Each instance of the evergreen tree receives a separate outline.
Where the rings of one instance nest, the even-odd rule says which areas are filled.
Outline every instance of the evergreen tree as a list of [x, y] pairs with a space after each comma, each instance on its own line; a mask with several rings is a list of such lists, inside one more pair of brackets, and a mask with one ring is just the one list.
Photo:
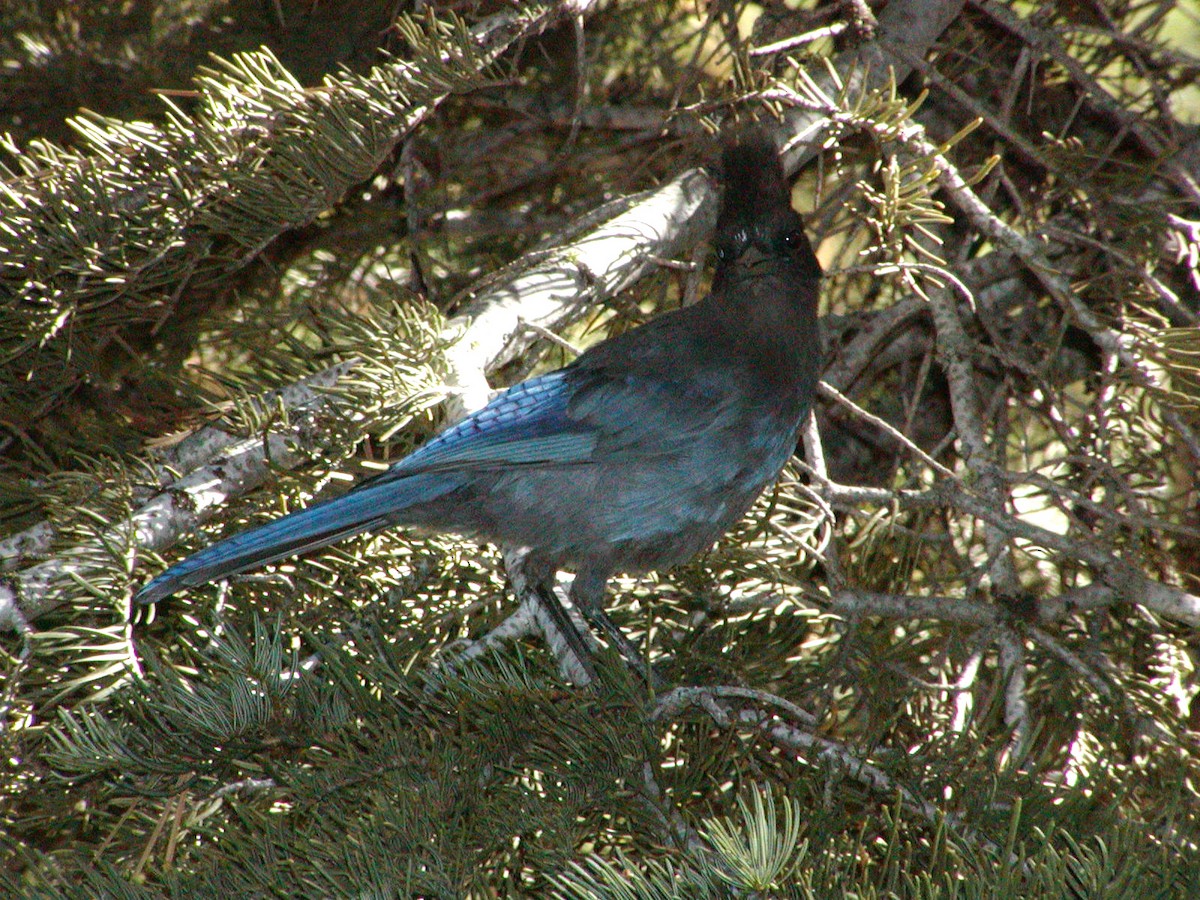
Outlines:
[[[3, 780], [0, 891], [34, 897], [1188, 897], [1200, 896], [1196, 626], [1200, 624], [1200, 89], [1197, 0], [1034, 4], [973, 0], [465, 3], [19, 0], [0, 9], [0, 298], [0, 463]], [[609, 609], [663, 676], [653, 690], [605, 650], [590, 688], [570, 684], [535, 600], [507, 582], [498, 550], [449, 537], [389, 531], [186, 594], [143, 614], [129, 598], [165, 561], [337, 490], [405, 453], [487, 393], [705, 292], [717, 187], [709, 172], [719, 129], [750, 118], [772, 123], [825, 269], [822, 327], [827, 363], [816, 416], [781, 484], [716, 548], [680, 570], [619, 582]]]

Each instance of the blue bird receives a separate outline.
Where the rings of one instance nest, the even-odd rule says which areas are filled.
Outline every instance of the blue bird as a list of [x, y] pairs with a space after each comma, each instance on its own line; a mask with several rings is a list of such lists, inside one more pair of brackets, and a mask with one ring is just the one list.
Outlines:
[[794, 451], [799, 430], [810, 409], [821, 365], [817, 321], [820, 267], [790, 202], [788, 185], [775, 145], [757, 130], [726, 147], [722, 162], [724, 190], [715, 236], [718, 262], [708, 297], [592, 347], [566, 367], [519, 383], [385, 471], [342, 495], [219, 542], [170, 567], [139, 590], [135, 600], [150, 604], [183, 589], [318, 548], [355, 534], [400, 525], [461, 533], [525, 551], [525, 573], [540, 597], [551, 596], [557, 569], [575, 570], [571, 601], [625, 651], [629, 648], [603, 611], [606, 583], [613, 573], [651, 571], [681, 564], [716, 541], [775, 479]]

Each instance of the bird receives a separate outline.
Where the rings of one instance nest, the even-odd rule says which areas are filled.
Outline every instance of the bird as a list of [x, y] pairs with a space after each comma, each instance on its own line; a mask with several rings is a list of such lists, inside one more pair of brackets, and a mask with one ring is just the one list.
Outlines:
[[632, 647], [603, 611], [608, 581], [616, 573], [642, 573], [677, 566], [709, 547], [746, 513], [794, 454], [800, 429], [809, 414], [821, 367], [817, 301], [822, 270], [790, 199], [790, 189], [776, 145], [765, 129], [752, 127], [726, 141], [719, 168], [723, 190], [714, 237], [716, 263], [708, 296], [592, 346], [563, 368], [519, 382], [391, 466], [341, 495], [224, 539], [171, 566], [141, 588], [134, 600], [145, 605], [192, 587], [308, 552], [360, 533], [398, 526], [452, 532], [520, 551], [526, 578], [541, 599], [551, 598], [559, 570], [575, 571], [568, 597], [594, 627], [601, 628], [627, 657]]

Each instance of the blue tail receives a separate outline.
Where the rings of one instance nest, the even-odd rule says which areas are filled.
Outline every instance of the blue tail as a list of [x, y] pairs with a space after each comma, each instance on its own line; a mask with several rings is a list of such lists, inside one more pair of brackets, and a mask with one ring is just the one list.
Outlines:
[[156, 602], [186, 587], [204, 584], [242, 571], [325, 546], [352, 535], [404, 522], [403, 510], [437, 498], [459, 486], [461, 479], [435, 474], [421, 474], [397, 478], [383, 474], [380, 478], [365, 482], [344, 495], [295, 512], [262, 526], [230, 537], [198, 552], [166, 570], [143, 587], [134, 597], [135, 602], [145, 604]]

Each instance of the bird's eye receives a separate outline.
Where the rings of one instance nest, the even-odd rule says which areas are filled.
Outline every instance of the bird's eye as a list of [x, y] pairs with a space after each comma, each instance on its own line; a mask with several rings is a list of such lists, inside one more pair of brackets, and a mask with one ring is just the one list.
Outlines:
[[723, 262], [738, 258], [746, 248], [750, 240], [750, 235], [746, 228], [739, 228], [718, 241], [716, 249], [718, 259]]
[[789, 250], [796, 250], [803, 246], [804, 240], [804, 236], [803, 231], [797, 229], [786, 232], [779, 240], [785, 248]]

